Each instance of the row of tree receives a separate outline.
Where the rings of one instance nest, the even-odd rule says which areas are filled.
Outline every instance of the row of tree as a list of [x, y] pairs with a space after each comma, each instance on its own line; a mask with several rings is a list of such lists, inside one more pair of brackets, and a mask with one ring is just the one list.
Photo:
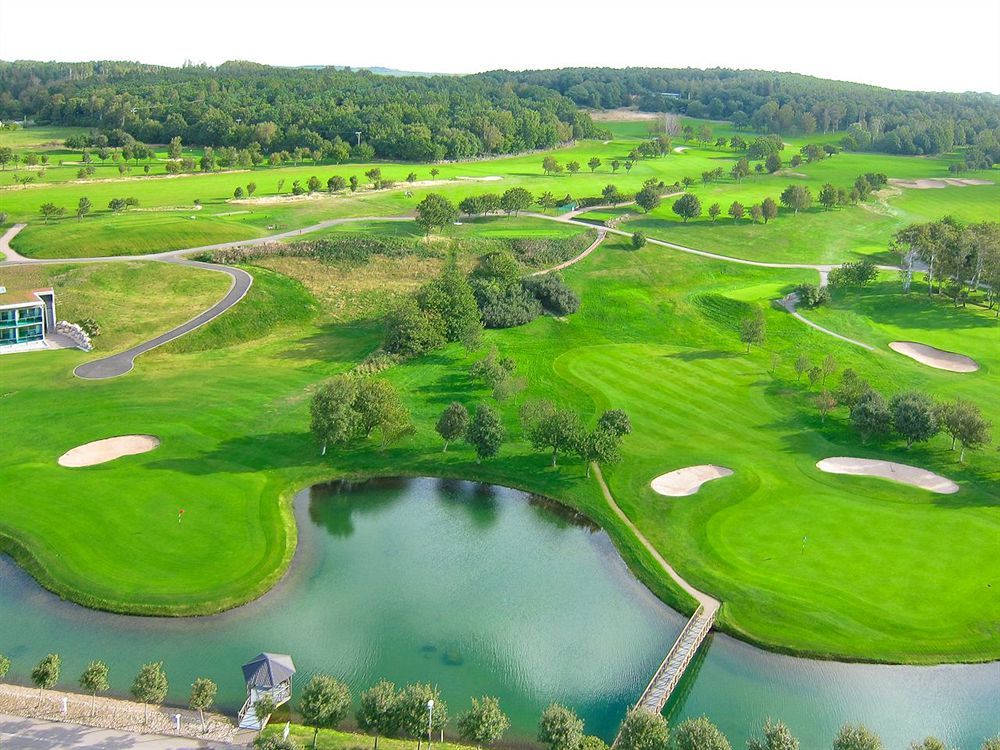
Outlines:
[[[51, 219], [60, 218], [66, 214], [66, 208], [47, 201], [38, 208], [45, 224]], [[108, 208], [113, 213], [120, 213], [139, 205], [138, 199], [133, 197], [114, 198], [109, 201]], [[93, 203], [85, 196], [79, 199], [73, 215], [80, 221], [93, 210]]]
[[[148, 720], [148, 705], [160, 705], [166, 697], [168, 689], [168, 681], [162, 662], [152, 662], [142, 665], [131, 684], [129, 691], [132, 697], [144, 705], [144, 722]], [[77, 680], [80, 688], [91, 695], [91, 715], [96, 711], [96, 698], [99, 693], [104, 693], [111, 689], [109, 666], [101, 660], [92, 660]], [[44, 691], [52, 689], [59, 682], [62, 672], [62, 663], [59, 654], [51, 653], [44, 656], [32, 670], [30, 675], [32, 682], [39, 690], [39, 702], [42, 698]], [[218, 687], [211, 679], [197, 678], [192, 685], [189, 697], [189, 708], [198, 711], [204, 729], [204, 711], [209, 709], [214, 703]], [[11, 664], [10, 659], [0, 653], [0, 680], [9, 672]]]
[[995, 309], [1000, 317], [1000, 222], [981, 222], [966, 225], [949, 216], [937, 221], [910, 225], [894, 234], [889, 247], [901, 256], [901, 276], [904, 292], [909, 292], [916, 263], [920, 260], [926, 267], [927, 295], [946, 293], [958, 304], [964, 305], [969, 296], [978, 291], [983, 291], [989, 309]]

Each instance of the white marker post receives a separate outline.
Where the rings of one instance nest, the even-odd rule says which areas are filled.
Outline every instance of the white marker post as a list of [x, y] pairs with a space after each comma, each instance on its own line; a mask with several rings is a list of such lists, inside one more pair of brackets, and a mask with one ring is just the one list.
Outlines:
[[65, 714], [64, 715], [68, 713], [68, 698], [66, 697], [62, 697], [62, 714]]
[[181, 716], [179, 713], [173, 715], [175, 726], [175, 732], [179, 734], [180, 728]]

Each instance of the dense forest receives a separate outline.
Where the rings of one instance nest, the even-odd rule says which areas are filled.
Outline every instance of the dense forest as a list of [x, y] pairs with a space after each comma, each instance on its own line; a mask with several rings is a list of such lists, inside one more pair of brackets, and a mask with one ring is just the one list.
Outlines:
[[64, 63], [0, 62], [0, 119], [30, 117], [37, 122], [98, 128], [109, 134], [111, 145], [121, 145], [122, 132], [143, 143], [165, 143], [178, 136], [187, 144], [252, 148], [255, 143], [264, 153], [301, 148], [343, 158], [351, 145], [356, 158], [381, 158], [420, 161], [467, 158], [550, 147], [572, 139], [600, 135], [593, 122], [568, 99], [548, 88], [526, 84], [513, 86], [478, 77], [417, 77], [379, 76], [364, 70], [277, 68], [246, 62], [228, 62], [217, 67], [193, 66], [175, 68], [120, 62]]
[[637, 106], [644, 111], [672, 112], [693, 117], [731, 120], [735, 126], [784, 134], [848, 131], [843, 145], [850, 150], [870, 150], [896, 154], [932, 154], [950, 151], [954, 146], [974, 146], [994, 163], [1000, 162], [1000, 96], [974, 93], [933, 93], [892, 90], [869, 85], [821, 79], [797, 74], [723, 69], [576, 68], [516, 72], [494, 71], [481, 76], [495, 82], [541, 86], [563, 94], [579, 106], [597, 109]]
[[966, 146], [966, 166], [979, 169], [1000, 162], [1000, 97], [991, 94], [907, 92], [787, 73], [717, 69], [585, 68], [513, 72], [498, 71], [466, 76], [381, 76], [366, 70], [277, 68], [244, 61], [173, 68], [125, 62], [53, 63], [0, 61], [0, 119], [31, 118], [40, 123], [84, 126], [103, 130], [112, 145], [120, 145], [130, 137], [146, 143], [165, 143], [178, 136], [187, 144], [248, 149], [265, 153], [303, 149], [339, 159], [373, 157], [419, 161], [460, 159], [546, 148], [577, 138], [605, 135], [580, 108], [607, 109], [625, 106], [731, 121], [736, 127], [781, 134], [842, 133], [843, 148], [901, 154], [935, 154]]

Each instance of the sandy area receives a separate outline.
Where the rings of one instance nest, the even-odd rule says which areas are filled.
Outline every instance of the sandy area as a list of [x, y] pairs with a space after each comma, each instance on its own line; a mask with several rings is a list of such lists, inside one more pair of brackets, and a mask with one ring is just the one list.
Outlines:
[[645, 112], [628, 108], [619, 108], [608, 110], [586, 110], [592, 119], [597, 122], [608, 122], [642, 120], [653, 120], [663, 118], [663, 113]]
[[78, 446], [60, 456], [58, 460], [59, 465], [67, 467], [82, 467], [95, 465], [107, 462], [123, 456], [145, 453], [153, 450], [160, 445], [160, 441], [157, 437], [150, 435], [125, 435], [95, 441]]
[[[226, 200], [230, 204], [260, 205], [295, 202], [345, 197], [351, 194], [345, 192], [332, 194], [326, 191], [320, 191], [315, 193], [305, 193], [301, 195], [280, 195]], [[459, 176], [454, 178], [429, 180], [418, 180], [413, 182], [399, 181], [391, 188], [386, 188], [377, 192], [387, 192], [391, 190], [410, 190], [416, 188], [434, 187], [468, 181], [477, 182], [491, 182], [503, 180], [502, 176], [482, 176], [478, 177], [466, 176]]]
[[[144, 722], [144, 710], [142, 704], [120, 699], [98, 696], [93, 703], [93, 716], [91, 696], [50, 690], [45, 692], [41, 700], [37, 689], [10, 684], [0, 684], [0, 713], [54, 721], [67, 721], [94, 727], [127, 731], [151, 732], [192, 737], [227, 744], [233, 741], [237, 730], [232, 720], [214, 711], [205, 711], [206, 732], [202, 733], [200, 719], [195, 711], [164, 706], [148, 706], [148, 722]], [[174, 714], [181, 714], [180, 733], [174, 732]], [[66, 698], [66, 714], [62, 713], [62, 698]], [[45, 747], [55, 747], [46, 743]]]
[[894, 462], [851, 457], [832, 457], [819, 461], [816, 465], [820, 470], [829, 473], [877, 477], [918, 487], [940, 494], [953, 494], [959, 490], [959, 485], [944, 477], [924, 469]]
[[704, 483], [720, 478], [732, 475], [734, 472], [728, 468], [716, 465], [697, 465], [681, 468], [659, 476], [652, 480], [651, 485], [654, 491], [662, 495], [679, 497], [695, 494]]
[[894, 341], [889, 344], [890, 349], [901, 354], [933, 368], [962, 373], [976, 372], [979, 368], [979, 364], [967, 356], [938, 349], [934, 347], [914, 342], [900, 341]]
[[948, 187], [961, 187], [981, 185], [990, 185], [994, 184], [992, 181], [979, 179], [961, 178], [928, 179], [902, 180], [893, 178], [889, 180], [889, 183], [903, 188], [914, 189], [940, 189]]
[[691, 147], [683, 146], [677, 146], [672, 149], [674, 153], [682, 153], [690, 148]]

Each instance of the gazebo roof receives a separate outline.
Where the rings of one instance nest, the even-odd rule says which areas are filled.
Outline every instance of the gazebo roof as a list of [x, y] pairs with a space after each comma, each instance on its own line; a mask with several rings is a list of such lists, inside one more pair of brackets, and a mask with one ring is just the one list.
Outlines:
[[296, 671], [291, 656], [283, 654], [261, 653], [242, 667], [243, 674], [247, 684], [262, 688], [272, 688], [290, 678]]

